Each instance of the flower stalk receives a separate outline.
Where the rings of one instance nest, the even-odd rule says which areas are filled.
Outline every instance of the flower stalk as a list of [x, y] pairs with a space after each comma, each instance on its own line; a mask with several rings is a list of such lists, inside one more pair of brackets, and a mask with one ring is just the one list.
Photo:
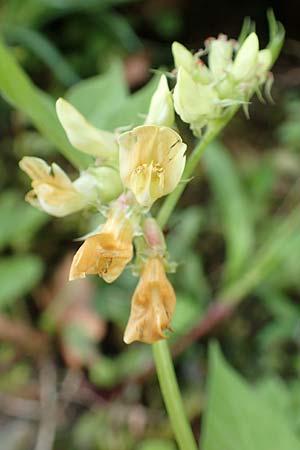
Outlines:
[[[197, 446], [189, 423], [186, 417], [180, 392], [178, 385], [172, 360], [170, 353], [168, 343], [164, 340], [160, 340], [152, 345], [154, 359], [161, 390], [176, 440], [180, 450], [196, 450]], [[183, 176], [183, 180], [189, 179], [193, 174], [204, 152], [207, 147], [224, 127], [228, 124], [241, 105], [232, 106], [224, 117], [214, 122], [195, 147], [187, 161]], [[172, 213], [186, 186], [186, 182], [181, 182], [176, 188], [165, 200], [156, 218], [158, 225], [163, 229], [167, 223]], [[283, 43], [284, 35], [284, 30], [280, 23], [277, 23], [271, 9], [268, 13], [268, 17], [270, 29], [270, 42], [269, 46], [272, 56], [272, 64], [276, 61]]]
[[182, 399], [176, 378], [172, 360], [167, 342], [165, 340], [161, 340], [152, 345], [153, 352], [156, 368], [161, 390], [174, 434], [180, 450], [197, 450], [197, 446], [188, 420], [185, 414]]

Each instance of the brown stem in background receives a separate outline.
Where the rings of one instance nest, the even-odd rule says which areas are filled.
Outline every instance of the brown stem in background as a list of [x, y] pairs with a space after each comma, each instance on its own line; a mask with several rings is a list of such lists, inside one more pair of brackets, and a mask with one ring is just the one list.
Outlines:
[[49, 345], [48, 335], [34, 330], [24, 323], [20, 321], [12, 320], [4, 316], [5, 315], [0, 315], [0, 341], [4, 341], [9, 342], [16, 345], [18, 349], [20, 349], [29, 354], [35, 357], [38, 357], [47, 352]]
[[206, 314], [195, 327], [190, 330], [190, 332], [181, 338], [172, 346], [171, 351], [173, 357], [177, 357], [179, 355], [188, 347], [194, 342], [203, 337], [210, 334], [216, 327], [231, 316], [234, 310], [234, 306], [226, 304], [216, 301], [208, 310]]

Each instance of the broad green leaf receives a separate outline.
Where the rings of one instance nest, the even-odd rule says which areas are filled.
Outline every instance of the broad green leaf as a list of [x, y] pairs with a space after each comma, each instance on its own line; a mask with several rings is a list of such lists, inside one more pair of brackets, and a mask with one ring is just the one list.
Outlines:
[[121, 61], [115, 61], [107, 72], [103, 74], [81, 81], [74, 86], [65, 94], [65, 98], [74, 106], [92, 123], [99, 128], [104, 128], [108, 116], [109, 116], [118, 110], [128, 95], [128, 89], [124, 79], [123, 69]]
[[211, 188], [213, 192], [217, 206], [226, 244], [226, 261], [224, 270], [225, 280], [237, 278], [252, 253], [254, 237], [252, 224], [251, 207], [246, 196], [236, 167], [233, 161], [226, 150], [220, 143], [214, 142], [207, 149], [203, 158], [205, 168]]
[[116, 110], [113, 114], [108, 115], [103, 125], [109, 129], [112, 130], [118, 127], [131, 126], [136, 126], [141, 125], [144, 123], [148, 110], [150, 104], [151, 98], [158, 84], [159, 78], [155, 75], [145, 86], [130, 96], [128, 96]]
[[37, 284], [41, 277], [43, 272], [43, 266], [41, 260], [35, 256], [27, 255], [22, 256], [18, 256], [4, 257], [0, 258], [0, 284], [1, 288], [0, 293], [0, 307], [10, 306], [18, 297], [24, 295]]
[[278, 410], [247, 384], [245, 380], [227, 364], [217, 346], [210, 346], [210, 362], [208, 380], [208, 406], [205, 414], [201, 445], [201, 450], [300, 450], [300, 442], [291, 430], [288, 420], [284, 417], [280, 407]]
[[35, 86], [20, 66], [14, 57], [0, 40], [0, 91], [10, 103], [23, 112], [29, 117], [38, 130], [57, 146], [58, 150], [72, 163], [77, 167], [85, 167], [91, 159], [86, 155], [73, 148], [67, 139], [65, 133], [56, 116], [54, 100]]
[[10, 245], [23, 243], [31, 238], [33, 234], [49, 220], [49, 216], [25, 203], [23, 198], [15, 191], [10, 190], [8, 191], [4, 191], [0, 196], [0, 248], [6, 245]]

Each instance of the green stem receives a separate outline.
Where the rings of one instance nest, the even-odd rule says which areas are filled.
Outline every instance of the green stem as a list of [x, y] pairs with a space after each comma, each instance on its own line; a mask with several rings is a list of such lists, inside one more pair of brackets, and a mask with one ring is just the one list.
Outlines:
[[[161, 340], [153, 344], [153, 353], [159, 381], [166, 408], [170, 419], [174, 434], [180, 450], [196, 450], [197, 446], [189, 423], [185, 414], [182, 400], [175, 373], [168, 345], [166, 341]], [[207, 146], [232, 118], [239, 107], [234, 107], [229, 114], [221, 120], [215, 123], [207, 132], [202, 139], [194, 149], [188, 159], [184, 173], [182, 178], [187, 179], [191, 177], [198, 164], [201, 157]], [[186, 183], [182, 182], [177, 187], [167, 198], [163, 204], [158, 214], [157, 219], [158, 224], [163, 228], [166, 224], [174, 209], [181, 195], [185, 188]]]
[[176, 440], [180, 450], [197, 450], [197, 446], [191, 429], [185, 413], [179, 388], [177, 382], [172, 360], [167, 342], [163, 340], [160, 340], [152, 345], [155, 363], [161, 390]]
[[[185, 414], [179, 388], [177, 382], [173, 365], [168, 346], [167, 341], [157, 341], [153, 346], [154, 357], [161, 389], [166, 407], [177, 442], [179, 446], [180, 450], [196, 450], [196, 444], [192, 432]], [[212, 124], [205, 134], [202, 139], [195, 147], [188, 159], [183, 175], [183, 180], [188, 180], [193, 174], [207, 146], [216, 136], [229, 122], [240, 107], [237, 105], [231, 107], [227, 115]], [[182, 182], [177, 187], [166, 199], [161, 207], [157, 217], [157, 221], [161, 228], [164, 228], [172, 213], [180, 197], [186, 186], [186, 182]], [[276, 59], [283, 42], [284, 34], [283, 28], [281, 26], [281, 36], [275, 48], [271, 48], [273, 59], [273, 64]], [[269, 19], [271, 31], [273, 27], [276, 34], [279, 26], [270, 12]]]

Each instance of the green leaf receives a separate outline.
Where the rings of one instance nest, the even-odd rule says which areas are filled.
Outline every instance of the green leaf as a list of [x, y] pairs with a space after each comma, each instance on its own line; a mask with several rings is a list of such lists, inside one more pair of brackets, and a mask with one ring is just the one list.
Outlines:
[[28, 242], [36, 231], [49, 220], [49, 216], [25, 203], [23, 198], [21, 198], [18, 192], [11, 190], [3, 192], [0, 196], [0, 248], [10, 244], [19, 244]]
[[157, 87], [159, 79], [159, 76], [154, 76], [145, 86], [124, 100], [118, 109], [108, 116], [102, 126], [109, 128], [108, 129], [112, 130], [118, 127], [131, 126], [137, 126], [143, 124], [148, 111], [152, 95]]
[[283, 415], [280, 408], [278, 409], [267, 401], [258, 393], [248, 385], [246, 381], [227, 364], [217, 346], [213, 345], [210, 349], [209, 383], [208, 392], [208, 406], [205, 415], [201, 446], [201, 450], [293, 450], [300, 449], [300, 442], [292, 432], [289, 423]]
[[24, 295], [29, 291], [37, 284], [41, 277], [43, 272], [43, 266], [40, 259], [31, 255], [26, 255], [22, 256], [13, 256], [0, 258], [0, 307], [10, 306], [18, 297]]
[[5, 97], [9, 102], [28, 116], [39, 131], [52, 142], [56, 145], [59, 151], [72, 163], [79, 168], [87, 166], [91, 159], [86, 155], [73, 148], [67, 139], [64, 131], [58, 120], [55, 110], [54, 100], [36, 87], [34, 85], [13, 56], [0, 40], [0, 90]]
[[127, 97], [128, 93], [128, 89], [124, 78], [122, 62], [118, 60], [112, 64], [110, 68], [106, 73], [81, 81], [74, 86], [65, 94], [65, 98], [74, 106], [92, 123], [97, 127], [102, 128], [105, 126], [108, 116], [114, 114], [122, 104]]
[[226, 280], [238, 277], [245, 264], [252, 253], [254, 240], [254, 236], [252, 224], [251, 209], [238, 174], [238, 171], [232, 159], [226, 149], [219, 143], [215, 142], [208, 146], [203, 158], [205, 168], [215, 199], [217, 205], [226, 243], [226, 261], [224, 271]]

